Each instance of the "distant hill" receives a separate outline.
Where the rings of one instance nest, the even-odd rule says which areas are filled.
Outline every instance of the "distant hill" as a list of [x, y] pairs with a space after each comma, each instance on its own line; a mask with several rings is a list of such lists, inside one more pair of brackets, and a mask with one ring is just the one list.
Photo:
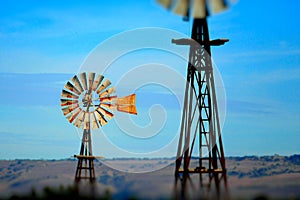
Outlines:
[[[296, 197], [300, 198], [300, 155], [284, 156], [275, 155], [273, 156], [258, 156], [228, 157], [226, 161], [227, 169], [229, 190], [235, 197], [246, 196], [254, 196], [258, 194], [264, 194], [277, 197]], [[74, 177], [77, 160], [73, 159], [67, 159], [63, 160], [0, 160], [0, 197], [8, 197], [14, 194], [22, 194], [31, 193], [33, 189], [37, 194], [42, 191], [47, 186], [57, 188], [64, 187], [66, 188], [74, 183]], [[174, 163], [160, 170], [146, 173], [127, 173], [118, 171], [110, 168], [104, 165], [99, 161], [95, 161], [95, 168], [97, 179], [97, 193], [104, 193], [109, 190], [113, 197], [117, 198], [121, 196], [129, 197], [133, 194], [142, 198], [168, 198], [173, 194], [174, 182]], [[139, 159], [126, 158], [122, 159], [111, 159], [110, 162], [128, 163], [132, 170], [137, 166], [135, 162], [146, 163], [143, 167], [151, 169], [155, 164], [163, 164], [175, 160], [174, 158], [151, 159]], [[195, 158], [190, 162], [198, 162]], [[148, 164], [150, 160], [153, 164]]]

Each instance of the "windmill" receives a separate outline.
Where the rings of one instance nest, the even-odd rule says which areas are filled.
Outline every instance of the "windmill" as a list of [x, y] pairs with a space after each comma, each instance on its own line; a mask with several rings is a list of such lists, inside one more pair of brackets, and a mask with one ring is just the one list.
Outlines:
[[83, 133], [81, 146], [79, 155], [74, 155], [78, 160], [78, 162], [75, 177], [75, 182], [78, 182], [82, 179], [88, 179], [92, 182], [95, 180], [94, 159], [98, 157], [92, 155], [91, 130], [100, 128], [108, 123], [108, 121], [112, 119], [114, 115], [112, 111], [116, 110], [122, 112], [133, 114], [137, 114], [135, 103], [135, 94], [119, 98], [116, 96], [114, 87], [110, 87], [111, 83], [108, 79], [104, 79], [104, 75], [98, 75], [93, 72], [84, 72], [76, 75], [67, 82], [64, 87], [61, 94], [61, 104], [63, 113], [69, 122], [75, 126], [83, 129]]
[[[214, 76], [211, 58], [211, 46], [219, 46], [229, 41], [228, 39], [222, 39], [210, 40], [207, 21], [210, 9], [214, 13], [220, 12], [226, 9], [226, 5], [224, 0], [196, 0], [192, 1], [186, 0], [179, 0], [175, 1], [169, 0], [158, 0], [159, 3], [168, 9], [172, 9], [174, 13], [181, 15], [187, 22], [191, 16], [193, 19], [191, 38], [177, 39], [173, 39], [172, 42], [178, 45], [188, 45], [190, 49], [189, 56], [189, 61], [187, 69], [187, 82], [185, 92], [184, 104], [182, 116], [181, 127], [176, 160], [175, 173], [175, 177], [184, 176], [191, 174], [200, 174], [200, 183], [203, 187], [203, 180], [204, 174], [209, 174], [209, 180], [215, 179], [217, 184], [223, 177], [226, 184], [226, 172], [225, 159], [221, 134], [221, 129], [219, 119], [219, 114], [215, 87]], [[197, 158], [197, 163], [192, 162], [192, 156]], [[200, 156], [193, 156], [197, 151]]]

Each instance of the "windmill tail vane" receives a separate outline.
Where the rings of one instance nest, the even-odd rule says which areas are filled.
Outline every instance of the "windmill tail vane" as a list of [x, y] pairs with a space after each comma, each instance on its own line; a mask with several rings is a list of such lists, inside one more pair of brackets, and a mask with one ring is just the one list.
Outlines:
[[223, 11], [227, 8], [227, 4], [225, 0], [157, 0], [157, 2], [167, 9], [172, 11], [176, 14], [185, 17], [189, 18], [190, 14], [191, 13], [192, 18], [205, 18], [211, 14], [211, 13], [215, 14]]

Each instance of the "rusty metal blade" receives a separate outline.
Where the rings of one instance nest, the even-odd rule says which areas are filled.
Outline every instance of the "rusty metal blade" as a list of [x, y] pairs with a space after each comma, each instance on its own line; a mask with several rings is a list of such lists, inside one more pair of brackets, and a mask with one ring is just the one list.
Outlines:
[[77, 99], [80, 97], [78, 96], [77, 95], [63, 89], [62, 92], [61, 96], [66, 98], [70, 98]]
[[171, 5], [172, 0], [158, 0], [156, 1], [164, 7], [168, 9], [172, 6]]
[[105, 109], [111, 110], [116, 108], [116, 105], [112, 104], [104, 103], [100, 103], [100, 106], [103, 108], [107, 108]]
[[80, 95], [81, 92], [77, 89], [76, 88], [69, 80], [65, 86], [65, 88], [77, 94], [78, 95]]
[[108, 96], [110, 97], [106, 97], [100, 98], [100, 103], [110, 103], [116, 100], [117, 100], [117, 96]]
[[94, 82], [92, 87], [93, 91], [96, 91], [102, 81], [104, 77], [103, 75], [98, 75]]
[[99, 128], [99, 123], [98, 125], [97, 120], [93, 111], [91, 114], [90, 112], [90, 121], [92, 125], [92, 129], [96, 129]]
[[176, 4], [174, 9], [173, 12], [179, 15], [183, 16], [187, 16], [188, 14], [189, 4], [189, 0], [178, 0], [177, 4]]
[[101, 85], [97, 91], [97, 94], [99, 94], [99, 93], [110, 85], [111, 85], [111, 83], [107, 78]]
[[94, 81], [95, 77], [95, 73], [93, 72], [89, 72], [88, 75], [88, 89], [91, 90], [92, 90], [92, 88]]
[[112, 87], [108, 89], [103, 91], [103, 92], [100, 93], [99, 97], [101, 98], [106, 97], [112, 94], [113, 93], [115, 93], [115, 89], [116, 88]]
[[62, 108], [62, 110], [64, 115], [67, 115], [80, 106], [77, 104], [74, 105], [65, 107]]
[[214, 13], [218, 13], [223, 11], [227, 9], [227, 6], [225, 1], [223, 0], [210, 0], [210, 3], [212, 8], [212, 12]]
[[84, 72], [79, 74], [82, 85], [83, 83], [83, 87], [86, 91], [88, 89], [87, 82], [86, 73]]
[[77, 108], [71, 113], [73, 114], [71, 114], [66, 117], [70, 123], [72, 123], [78, 115], [81, 111], [82, 112], [81, 108]]
[[61, 105], [62, 107], [71, 105], [76, 104], [78, 104], [78, 100], [63, 99], [59, 100], [61, 101]]
[[196, 18], [204, 18], [208, 16], [206, 4], [206, 1], [204, 0], [194, 0], [193, 13], [193, 17]]
[[75, 126], [79, 128], [80, 128], [83, 122], [84, 117], [85, 113], [83, 110], [82, 113], [81, 111], [78, 117], [77, 117], [74, 123]]
[[103, 126], [107, 124], [108, 123], [107, 120], [106, 120], [101, 112], [97, 110], [94, 111], [95, 115], [95, 116], [98, 121], [101, 127], [102, 126]]
[[80, 90], [78, 91], [83, 92], [83, 89], [82, 85], [79, 80], [76, 74], [71, 80], [74, 84], [77, 90]]
[[101, 107], [99, 107], [95, 110], [101, 113], [105, 118], [109, 120], [112, 119], [113, 115], [114, 117], [113, 113], [112, 113], [105, 109]]

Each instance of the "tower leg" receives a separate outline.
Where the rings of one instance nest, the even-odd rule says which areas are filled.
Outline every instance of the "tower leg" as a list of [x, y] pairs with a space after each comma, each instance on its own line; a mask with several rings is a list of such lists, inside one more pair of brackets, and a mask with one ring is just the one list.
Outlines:
[[78, 160], [75, 176], [75, 182], [79, 182], [83, 179], [87, 179], [91, 182], [94, 182], [95, 180], [94, 161], [95, 157], [92, 154], [91, 134], [90, 131], [85, 129], [83, 133], [82, 141], [80, 150], [80, 154], [75, 156]]

